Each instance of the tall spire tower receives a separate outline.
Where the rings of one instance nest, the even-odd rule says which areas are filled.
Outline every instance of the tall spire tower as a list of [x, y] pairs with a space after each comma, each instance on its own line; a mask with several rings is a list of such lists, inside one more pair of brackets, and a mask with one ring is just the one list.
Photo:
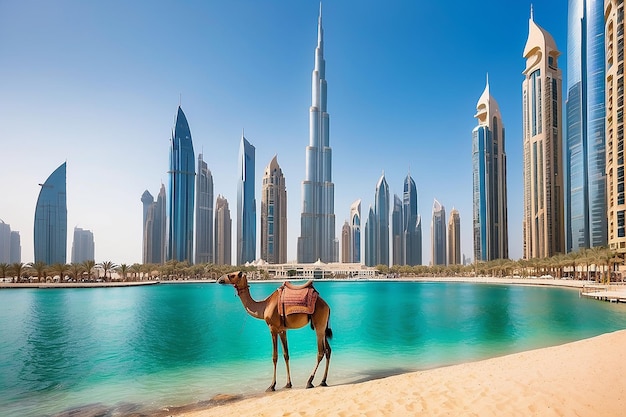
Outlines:
[[338, 257], [338, 242], [335, 237], [334, 192], [334, 185], [332, 181], [332, 151], [329, 144], [329, 115], [327, 111], [327, 83], [325, 77], [325, 62], [323, 54], [323, 36], [321, 2], [318, 24], [318, 40], [315, 52], [315, 63], [312, 75], [312, 103], [310, 109], [310, 140], [306, 150], [306, 165], [305, 178], [302, 184], [302, 199], [301, 234], [298, 240], [298, 250], [297, 257], [299, 263], [312, 263], [319, 259], [324, 262], [336, 262]]

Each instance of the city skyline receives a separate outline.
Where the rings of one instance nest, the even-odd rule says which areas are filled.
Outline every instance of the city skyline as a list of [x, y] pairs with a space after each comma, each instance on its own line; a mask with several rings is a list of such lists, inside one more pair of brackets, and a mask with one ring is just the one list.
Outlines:
[[[10, 142], [3, 168], [13, 181], [0, 181], [0, 192], [10, 197], [0, 201], [0, 218], [22, 233], [22, 262], [33, 261], [32, 222], [39, 181], [55, 168], [55, 160], [68, 160], [68, 223], [92, 230], [98, 241], [98, 261], [109, 259], [119, 263], [141, 262], [142, 211], [137, 199], [145, 189], [166, 181], [168, 135], [179, 99], [192, 123], [195, 147], [202, 150], [215, 181], [215, 193], [235, 202], [237, 149], [242, 127], [253, 132], [258, 158], [265, 161], [278, 154], [290, 199], [288, 218], [288, 260], [295, 260], [299, 232], [303, 151], [308, 141], [308, 108], [311, 102], [311, 51], [317, 42], [316, 23], [320, 2], [274, 2], [264, 5], [238, 0], [227, 4], [190, 3], [172, 10], [159, 2], [124, 5], [123, 17], [113, 5], [72, 3], [60, 9], [44, 4], [37, 8], [4, 3], [0, 7], [0, 50], [12, 65], [5, 69], [0, 84], [0, 109], [7, 122], [0, 127], [0, 135]], [[324, 2], [324, 57], [328, 63], [326, 74], [330, 86], [327, 111], [333, 115], [331, 128], [336, 225], [340, 228], [349, 215], [350, 204], [359, 198], [367, 208], [373, 201], [371, 186], [384, 168], [392, 194], [399, 194], [408, 167], [419, 191], [419, 205], [426, 208], [434, 197], [457, 208], [465, 220], [471, 214], [471, 141], [467, 135], [475, 125], [472, 115], [487, 72], [507, 125], [510, 259], [521, 258], [521, 72], [530, 3], [513, 1], [507, 14], [496, 13], [498, 3], [465, 3], [451, 10], [437, 3], [421, 5], [403, 1], [389, 8], [366, 2], [357, 6]], [[562, 52], [566, 46], [567, 2], [532, 2], [536, 19], [553, 35]], [[472, 255], [471, 222], [462, 222], [462, 254]], [[189, 23], [174, 37], [162, 33], [172, 15]], [[429, 222], [423, 224], [423, 264], [430, 263]], [[450, 62], [444, 66], [424, 65], [424, 56], [436, 57], [444, 49]], [[488, 9], [493, 18], [490, 27], [469, 26], [470, 21], [484, 18]], [[491, 48], [480, 47], [485, 36], [497, 43]], [[163, 64], [167, 55], [181, 65]], [[420, 41], [439, 35], [439, 43]], [[565, 68], [565, 56], [559, 57], [560, 67]], [[256, 177], [261, 178], [263, 167], [257, 167]]]

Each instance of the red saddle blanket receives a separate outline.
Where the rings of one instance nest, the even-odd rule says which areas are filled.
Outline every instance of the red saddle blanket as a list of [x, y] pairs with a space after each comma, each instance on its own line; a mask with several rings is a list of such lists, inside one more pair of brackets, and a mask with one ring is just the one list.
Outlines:
[[297, 313], [311, 314], [315, 311], [315, 306], [318, 295], [317, 291], [312, 287], [297, 289], [292, 289], [282, 285], [278, 290], [279, 292], [279, 315], [284, 316]]

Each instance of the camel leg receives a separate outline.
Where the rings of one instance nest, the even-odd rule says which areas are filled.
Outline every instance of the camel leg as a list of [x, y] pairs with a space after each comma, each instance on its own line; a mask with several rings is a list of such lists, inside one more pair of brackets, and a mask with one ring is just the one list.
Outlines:
[[316, 364], [311, 374], [307, 384], [306, 388], [314, 388], [313, 381], [315, 375], [321, 361], [324, 356], [325, 345], [324, 344], [325, 337], [323, 332], [325, 331], [323, 329], [321, 334], [318, 329], [316, 329], [318, 350], [317, 359]]
[[273, 346], [272, 356], [273, 362], [273, 379], [271, 385], [267, 388], [266, 392], [275, 391], [276, 381], [276, 370], [278, 357], [277, 346], [277, 333], [273, 331], [271, 331], [272, 342]]
[[328, 339], [325, 335], [324, 339], [325, 343], [325, 348], [326, 364], [323, 378], [320, 384], [320, 386], [327, 386], [326, 382], [329, 369], [329, 366], [331, 354], [331, 348], [328, 341]]
[[286, 331], [284, 331], [280, 333], [285, 363], [286, 364], [287, 380], [287, 384], [286, 382], [285, 388], [292, 388], [291, 378], [290, 375], [289, 358], [288, 347], [287, 342]]

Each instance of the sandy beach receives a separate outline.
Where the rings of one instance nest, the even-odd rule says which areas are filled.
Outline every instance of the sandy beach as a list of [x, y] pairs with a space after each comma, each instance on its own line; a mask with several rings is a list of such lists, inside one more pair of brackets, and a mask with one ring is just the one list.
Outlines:
[[180, 417], [244, 416], [455, 416], [622, 416], [626, 411], [626, 363], [622, 351], [626, 343], [626, 329], [569, 344], [519, 353], [477, 362], [469, 363], [401, 375], [355, 384], [332, 386], [325, 388], [283, 390], [217, 405], [204, 409], [167, 414]]

